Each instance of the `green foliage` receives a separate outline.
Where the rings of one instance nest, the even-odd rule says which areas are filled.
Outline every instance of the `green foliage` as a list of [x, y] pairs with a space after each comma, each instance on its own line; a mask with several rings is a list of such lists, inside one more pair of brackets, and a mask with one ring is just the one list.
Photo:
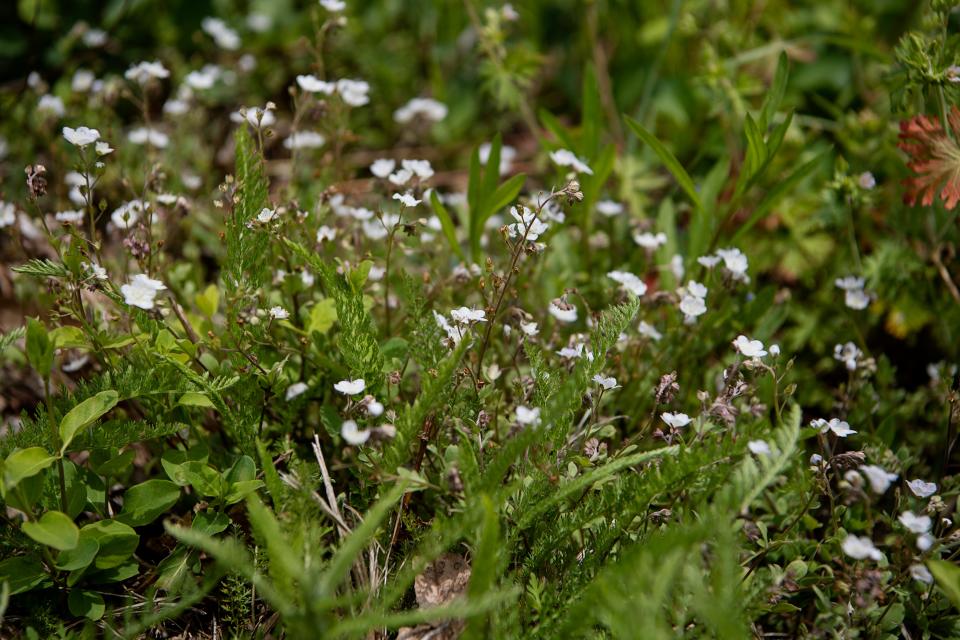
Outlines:
[[0, 490], [7, 526], [0, 527], [0, 637], [19, 638], [116, 636], [544, 638], [805, 637], [960, 637], [956, 526], [960, 333], [959, 125], [960, 75], [954, 2], [766, 3], [760, 12], [728, 3], [586, 3], [575, 11], [552, 0], [462, 8], [377, 2], [304, 8], [285, 1], [201, 7], [183, 0], [113, 3], [100, 15], [79, 2], [23, 2], [0, 30], [0, 49], [17, 57], [1, 90], [0, 157], [27, 172], [4, 183], [0, 220]]

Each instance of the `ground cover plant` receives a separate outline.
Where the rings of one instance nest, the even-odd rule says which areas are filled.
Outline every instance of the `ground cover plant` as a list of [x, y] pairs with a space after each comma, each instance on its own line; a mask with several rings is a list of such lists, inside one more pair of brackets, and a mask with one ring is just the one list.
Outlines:
[[20, 2], [4, 7], [0, 44], [0, 634], [4, 638], [960, 638], [956, 445], [960, 413], [960, 226], [960, 14], [951, 1], [539, 0], [524, 3], [252, 0]]

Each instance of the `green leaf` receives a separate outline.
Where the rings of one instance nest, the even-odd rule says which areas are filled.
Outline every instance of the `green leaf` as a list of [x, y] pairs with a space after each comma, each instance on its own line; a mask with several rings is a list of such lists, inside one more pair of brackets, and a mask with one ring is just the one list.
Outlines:
[[582, 144], [576, 149], [589, 158], [593, 158], [596, 154], [600, 144], [600, 133], [603, 127], [599, 88], [593, 66], [588, 64], [585, 69], [582, 86], [582, 115], [581, 120]]
[[128, 469], [132, 463], [135, 456], [135, 451], [131, 450], [127, 450], [109, 459], [95, 467], [94, 470], [100, 475], [109, 477], [113, 477], [117, 476]]
[[456, 231], [452, 220], [448, 212], [440, 200], [436, 190], [431, 190], [430, 195], [430, 201], [433, 211], [440, 221], [443, 232], [451, 248], [462, 261], [466, 259], [462, 249], [459, 244], [456, 237]]
[[633, 132], [645, 143], [653, 149], [662, 162], [674, 177], [680, 186], [691, 200], [698, 211], [702, 211], [703, 207], [693, 182], [689, 175], [676, 158], [656, 137], [639, 123], [626, 115], [626, 122]]
[[79, 538], [79, 530], [71, 518], [62, 512], [56, 511], [47, 511], [38, 521], [27, 521], [22, 524], [22, 531], [36, 542], [46, 545], [61, 551], [73, 549], [77, 546]]
[[543, 108], [538, 111], [538, 116], [542, 125], [554, 136], [558, 139], [562, 147], [572, 150], [577, 148], [576, 143], [570, 134], [557, 118]]
[[481, 224], [481, 229], [488, 219], [496, 212], [514, 202], [525, 183], [526, 175], [522, 173], [513, 176], [498, 187], [490, 198], [490, 207], [488, 212]]
[[73, 615], [86, 618], [90, 620], [99, 620], [104, 615], [105, 609], [104, 599], [99, 593], [77, 589], [72, 589], [69, 594], [68, 599], [68, 608]]
[[956, 608], [960, 609], [960, 567], [951, 562], [938, 559], [929, 559], [926, 564], [935, 579], [937, 584], [944, 592]]
[[787, 87], [789, 76], [789, 62], [785, 52], [781, 52], [778, 59], [778, 63], [773, 82], [765, 97], [761, 110], [759, 121], [760, 128], [764, 130], [768, 127], [774, 114], [778, 111]]
[[214, 402], [205, 394], [198, 392], [187, 392], [182, 394], [178, 400], [178, 404], [184, 406], [211, 408], [215, 408]]
[[500, 133], [497, 133], [491, 142], [490, 151], [486, 164], [483, 170], [483, 178], [480, 196], [481, 201], [488, 199], [492, 193], [496, 190], [499, 179], [500, 164], [502, 144], [502, 138]]
[[730, 244], [736, 243], [746, 232], [767, 215], [772, 208], [799, 182], [813, 172], [831, 152], [833, 148], [828, 148], [820, 153], [811, 160], [797, 168], [785, 178], [779, 181], [764, 197], [753, 211], [748, 219], [739, 227], [730, 240]]
[[28, 318], [26, 334], [26, 350], [28, 359], [31, 365], [45, 379], [49, 377], [52, 368], [54, 355], [54, 346], [43, 323], [33, 318]]
[[3, 560], [0, 564], [0, 583], [6, 583], [9, 587], [9, 595], [14, 595], [31, 590], [46, 580], [48, 576], [39, 560], [31, 557], [19, 556]]
[[216, 285], [210, 284], [200, 293], [196, 294], [195, 299], [197, 306], [206, 317], [211, 318], [215, 315], [218, 309], [220, 296], [219, 290]]
[[73, 571], [85, 568], [90, 565], [93, 561], [100, 548], [99, 543], [95, 539], [88, 537], [78, 538], [78, 544], [72, 549], [62, 551], [57, 557], [55, 565], [58, 569], [65, 571]]
[[61, 444], [60, 455], [64, 454], [78, 432], [88, 427], [118, 404], [119, 397], [117, 392], [113, 390], [108, 390], [99, 393], [94, 396], [83, 401], [66, 414], [61, 421], [59, 429]]
[[139, 543], [139, 536], [131, 527], [116, 520], [110, 519], [95, 522], [82, 527], [80, 531], [81, 539], [87, 538], [95, 540], [99, 545], [99, 549], [94, 566], [98, 569], [107, 569], [117, 567], [125, 563], [136, 550]]
[[57, 458], [48, 454], [46, 450], [41, 447], [31, 447], [26, 449], [20, 449], [11, 453], [3, 463], [3, 490], [4, 496], [22, 481], [39, 473], [51, 465]]
[[116, 517], [117, 521], [133, 526], [143, 526], [153, 521], [176, 503], [181, 493], [180, 487], [168, 480], [152, 479], [129, 488], [124, 495], [122, 512]]
[[308, 333], [317, 333], [324, 335], [331, 329], [337, 318], [336, 303], [333, 298], [324, 298], [318, 302], [311, 308], [309, 325], [307, 329]]
[[49, 337], [54, 349], [71, 348], [88, 348], [89, 344], [83, 331], [78, 327], [70, 325], [66, 325], [57, 327], [49, 332]]

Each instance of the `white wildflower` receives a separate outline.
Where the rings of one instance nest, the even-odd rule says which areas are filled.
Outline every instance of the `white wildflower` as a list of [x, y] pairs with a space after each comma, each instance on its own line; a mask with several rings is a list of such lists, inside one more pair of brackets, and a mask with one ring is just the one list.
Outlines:
[[691, 422], [691, 418], [686, 413], [681, 413], [663, 412], [660, 417], [663, 421], [672, 428], [679, 428], [687, 426]]
[[121, 292], [124, 296], [125, 303], [142, 309], [149, 310], [153, 308], [155, 299], [159, 291], [166, 289], [166, 287], [161, 281], [152, 279], [144, 274], [135, 274], [129, 283], [121, 286]]
[[366, 429], [361, 430], [355, 420], [345, 420], [341, 426], [341, 436], [349, 445], [356, 446], [362, 445], [368, 441], [371, 434], [370, 430]]
[[365, 380], [361, 378], [351, 380], [342, 380], [334, 384], [334, 389], [340, 393], [346, 395], [357, 395], [361, 393], [365, 390], [366, 386]]
[[70, 143], [80, 148], [83, 148], [95, 142], [100, 138], [100, 134], [98, 130], [83, 126], [77, 127], [76, 129], [64, 126], [62, 130], [63, 137]]
[[859, 537], [850, 533], [842, 543], [842, 549], [845, 554], [857, 560], [869, 558], [875, 561], [879, 561], [883, 558], [883, 554], [876, 548], [870, 538], [866, 537]]
[[431, 98], [413, 98], [406, 104], [394, 112], [394, 120], [398, 123], [403, 124], [407, 124], [419, 117], [430, 122], [437, 122], [443, 120], [449, 111], [446, 105], [438, 101]]
[[285, 393], [285, 400], [289, 401], [301, 395], [308, 390], [308, 386], [306, 383], [298, 382], [293, 384], [288, 387]]

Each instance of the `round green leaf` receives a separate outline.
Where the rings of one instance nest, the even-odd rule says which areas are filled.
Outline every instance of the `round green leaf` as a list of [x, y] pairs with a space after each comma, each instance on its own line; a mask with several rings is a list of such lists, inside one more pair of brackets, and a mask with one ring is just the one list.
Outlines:
[[57, 557], [55, 565], [58, 569], [65, 571], [73, 571], [85, 568], [91, 564], [100, 548], [98, 543], [95, 539], [88, 537], [79, 538], [77, 546], [73, 549], [62, 551]]
[[71, 613], [76, 616], [83, 617], [93, 620], [99, 620], [103, 615], [105, 611], [105, 605], [103, 597], [99, 594], [91, 591], [85, 591], [78, 589], [74, 589], [70, 591], [68, 599], [68, 606]]
[[0, 562], [0, 583], [6, 582], [10, 588], [9, 595], [13, 595], [27, 591], [41, 584], [48, 577], [39, 559], [22, 556], [16, 556]]
[[116, 567], [122, 564], [135, 552], [139, 542], [139, 537], [131, 527], [115, 520], [102, 520], [84, 526], [80, 532], [81, 538], [91, 538], [98, 542], [100, 549], [95, 560], [95, 568], [100, 569], [106, 569]]
[[37, 542], [62, 551], [72, 549], [77, 546], [79, 537], [79, 530], [71, 518], [62, 512], [56, 511], [48, 511], [37, 521], [23, 523], [22, 528], [25, 534]]
[[52, 464], [56, 458], [50, 455], [42, 447], [31, 447], [26, 449], [17, 450], [10, 454], [3, 463], [3, 484], [4, 494], [15, 487], [23, 480], [39, 473]]
[[151, 522], [175, 504], [180, 496], [180, 487], [168, 480], [154, 479], [134, 486], [127, 490], [124, 496], [124, 504], [122, 512], [116, 517], [118, 521], [134, 526], [141, 526]]

